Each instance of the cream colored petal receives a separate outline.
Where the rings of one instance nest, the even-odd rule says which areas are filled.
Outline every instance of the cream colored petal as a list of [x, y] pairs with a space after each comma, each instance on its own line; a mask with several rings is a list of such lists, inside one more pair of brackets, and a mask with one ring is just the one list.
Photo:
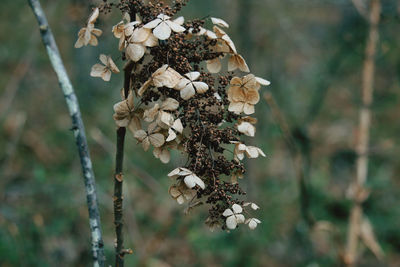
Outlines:
[[154, 47], [158, 45], [159, 43], [158, 44], [158, 40], [152, 33], [148, 36], [150, 37], [142, 43], [144, 46], [149, 47]]
[[242, 213], [243, 210], [241, 206], [237, 204], [233, 204], [232, 207], [233, 212], [236, 214]]
[[185, 74], [185, 75], [190, 81], [194, 81], [198, 79], [200, 76], [200, 72], [196, 72], [198, 71], [194, 72], [190, 72]]
[[103, 72], [105, 71], [106, 67], [100, 64], [95, 64], [94, 66], [93, 64], [91, 71], [90, 76], [95, 77], [101, 77]]
[[168, 20], [164, 22], [166, 22], [167, 23], [171, 30], [178, 33], [183, 32], [186, 30], [184, 27], [172, 21]]
[[180, 119], [176, 119], [178, 120], [175, 120], [173, 125], [172, 126], [173, 129], [180, 133], [184, 132], [183, 131], [183, 127], [182, 123]]
[[175, 169], [171, 171], [171, 172], [166, 175], [171, 178], [175, 178], [179, 176], [180, 168], [175, 168]]
[[74, 46], [76, 48], [80, 48], [85, 45], [85, 42], [83, 37], [81, 36], [79, 36]]
[[135, 116], [133, 116], [130, 121], [128, 127], [128, 128], [133, 134], [137, 131], [142, 129], [141, 123], [139, 118]]
[[92, 28], [92, 32], [91, 30], [92, 34], [93, 34], [99, 37], [100, 36], [102, 35], [102, 30], [95, 28], [93, 30]]
[[134, 30], [132, 35], [130, 39], [131, 42], [140, 43], [141, 43], [148, 39], [151, 33], [151, 30], [146, 28], [138, 28]]
[[164, 127], [167, 128], [171, 127], [174, 121], [173, 115], [169, 113], [164, 111], [160, 111], [159, 114], [159, 119], [162, 123], [166, 125], [168, 127]]
[[207, 63], [207, 68], [210, 73], [217, 73], [221, 71], [222, 66], [221, 62], [219, 58], [214, 58], [216, 59], [208, 60]]
[[179, 82], [175, 87], [176, 90], [181, 90], [187, 86], [187, 84], [191, 83], [189, 82], [191, 81], [185, 78], [182, 78]]
[[249, 228], [252, 230], [253, 230], [257, 227], [257, 223], [254, 219], [250, 219], [250, 220], [248, 224]]
[[227, 217], [226, 221], [226, 225], [228, 229], [233, 230], [237, 227], [237, 223], [236, 218], [233, 214], [232, 216]]
[[234, 215], [233, 211], [230, 209], [226, 209], [223, 213], [222, 215], [225, 217], [231, 216]]
[[254, 137], [255, 133], [255, 127], [251, 124], [248, 122], [241, 122], [237, 127], [238, 131], [248, 136], [253, 137]]
[[192, 188], [194, 188], [197, 184], [200, 188], [205, 189], [205, 185], [203, 181], [197, 176], [194, 174], [193, 174], [186, 176], [184, 179], [184, 181], [187, 187], [191, 189]]
[[160, 147], [165, 143], [165, 139], [163, 135], [159, 133], [157, 133], [149, 135], [149, 140], [151, 144], [155, 147]]
[[105, 81], [110, 81], [111, 75], [111, 71], [108, 69], [107, 69], [102, 73], [101, 78]]
[[226, 28], [229, 28], [229, 24], [224, 21], [224, 20], [217, 18], [211, 17], [211, 19], [212, 23], [218, 26]]
[[106, 58], [108, 59], [108, 61], [107, 65], [112, 72], [114, 73], [118, 73], [120, 72], [118, 68], [115, 64], [111, 57]]
[[144, 151], [148, 151], [148, 150], [150, 147], [150, 142], [149, 137], [146, 137], [142, 142], [142, 147]]
[[247, 92], [245, 94], [245, 99], [246, 103], [248, 103], [254, 105], [258, 103], [260, 98], [258, 91], [254, 90], [247, 90]]
[[256, 81], [261, 85], [267, 86], [270, 85], [270, 81], [264, 79], [259, 77], [255, 77]]
[[237, 214], [236, 216], [235, 214], [236, 220], [238, 224], [243, 223], [245, 222], [245, 218], [244, 215], [240, 214]]
[[238, 68], [243, 72], [250, 72], [249, 68], [243, 57], [241, 55], [237, 55]]
[[246, 154], [248, 158], [257, 158], [259, 155], [258, 148], [253, 146], [247, 146], [246, 150]]
[[180, 91], [180, 95], [182, 99], [187, 100], [194, 96], [195, 94], [196, 93], [194, 88], [192, 84], [190, 82], [185, 88]]
[[162, 103], [161, 108], [163, 110], [169, 111], [173, 111], [177, 109], [178, 109], [179, 105], [179, 102], [176, 100], [172, 98], [168, 98]]
[[202, 82], [194, 82], [192, 83], [195, 88], [198, 94], [199, 93], [205, 93], [209, 88], [209, 87], [206, 83]]
[[134, 137], [140, 141], [140, 142], [144, 140], [146, 137], [147, 139], [147, 133], [143, 130], [139, 130], [134, 133]]
[[143, 26], [145, 28], [152, 29], [158, 26], [162, 21], [161, 19], [157, 18], [156, 19], [148, 23]]
[[144, 119], [144, 121], [149, 122], [155, 121], [154, 120], [155, 118], [159, 112], [159, 105], [157, 104], [155, 104], [152, 108], [148, 109], [145, 110], [143, 115]]
[[97, 46], [98, 45], [98, 41], [96, 37], [93, 35], [92, 34], [89, 42], [89, 44], [93, 46]]
[[166, 142], [169, 142], [175, 140], [177, 136], [175, 132], [171, 129], [169, 129], [168, 134], [169, 134], [166, 140]]
[[154, 36], [158, 38], [160, 40], [165, 40], [169, 38], [171, 34], [171, 29], [166, 22], [162, 22], [155, 28], [154, 28], [153, 32]]
[[244, 106], [245, 104], [242, 102], [231, 102], [228, 108], [228, 110], [235, 113], [236, 114], [241, 114], [243, 112]]
[[138, 91], [138, 95], [141, 96], [142, 96], [145, 91], [151, 86], [151, 81], [152, 83], [151, 79], [147, 81], [146, 81]]
[[183, 25], [184, 21], [184, 17], [182, 16], [179, 17], [172, 21], [175, 23], [179, 25]]
[[88, 24], [94, 24], [97, 19], [99, 15], [99, 8], [95, 8], [95, 9], [90, 16], [88, 20]]
[[223, 37], [222, 35], [222, 39], [229, 48], [230, 52], [234, 54], [237, 54], [237, 51], [235, 46], [233, 42], [229, 36], [228, 35], [224, 35]]
[[246, 115], [250, 115], [254, 113], [255, 113], [255, 108], [253, 104], [244, 103], [243, 111]]
[[103, 54], [100, 54], [99, 58], [101, 62], [105, 65], [107, 65], [108, 61], [107, 56]]
[[186, 168], [181, 167], [180, 170], [179, 175], [184, 176], [193, 174], [193, 172]]
[[140, 60], [143, 56], [145, 52], [145, 48], [143, 45], [139, 44], [129, 44], [126, 49], [126, 53], [128, 57], [129, 58], [133, 61], [136, 62]]

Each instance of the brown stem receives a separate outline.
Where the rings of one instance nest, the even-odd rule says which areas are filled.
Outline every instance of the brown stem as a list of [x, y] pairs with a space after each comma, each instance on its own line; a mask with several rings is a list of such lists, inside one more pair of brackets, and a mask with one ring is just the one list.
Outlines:
[[349, 266], [354, 266], [357, 256], [357, 249], [360, 236], [360, 227], [363, 219], [362, 204], [366, 197], [360, 197], [365, 190], [364, 186], [367, 179], [368, 171], [368, 157], [369, 135], [369, 131], [371, 123], [371, 112], [370, 107], [373, 101], [373, 92], [375, 65], [375, 55], [379, 37], [378, 34], [378, 27], [380, 16], [381, 7], [380, 0], [372, 0], [369, 15], [369, 33], [366, 46], [362, 77], [362, 104], [359, 115], [359, 128], [358, 133], [359, 135], [356, 141], [357, 162], [356, 163], [356, 178], [354, 182], [354, 190], [353, 205], [349, 221], [349, 226], [345, 257], [345, 263]]
[[[130, 254], [133, 252], [129, 249], [124, 249], [123, 240], [123, 169], [124, 147], [126, 131], [126, 127], [119, 127], [116, 132], [117, 136], [116, 151], [116, 162], [114, 180], [114, 194], [113, 198], [114, 208], [114, 221], [116, 237], [115, 252], [115, 267], [124, 267], [124, 258], [125, 254]], [[133, 61], [129, 61], [124, 68], [124, 97], [127, 98], [130, 89], [131, 81], [131, 75], [134, 65]]]

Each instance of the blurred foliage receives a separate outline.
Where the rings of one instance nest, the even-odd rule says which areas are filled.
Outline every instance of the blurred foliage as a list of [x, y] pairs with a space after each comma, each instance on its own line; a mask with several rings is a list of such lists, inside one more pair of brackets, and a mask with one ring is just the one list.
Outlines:
[[[127, 265], [158, 266], [338, 266], [345, 244], [350, 202], [346, 197], [346, 191], [354, 175], [355, 154], [354, 149], [360, 100], [361, 74], [368, 25], [349, 0], [201, 0], [192, 0], [183, 11], [184, 16], [190, 18], [208, 15], [223, 18], [232, 25], [228, 31], [256, 75], [271, 80], [270, 91], [286, 117], [304, 157], [312, 213], [316, 221], [329, 221], [332, 231], [320, 231], [315, 227], [310, 229], [301, 217], [299, 206], [299, 192], [289, 152], [283, 141], [281, 133], [266, 103], [261, 100], [257, 108], [258, 126], [256, 138], [248, 141], [259, 145], [268, 154], [267, 158], [246, 162], [249, 172], [243, 183], [250, 197], [262, 207], [258, 217], [263, 221], [258, 230], [250, 231], [244, 227], [232, 233], [211, 232], [202, 224], [207, 212], [200, 209], [187, 216], [183, 216], [183, 208], [170, 199], [167, 190], [169, 183], [165, 174], [182, 161], [177, 154], [169, 165], [163, 165], [149, 153], [144, 153], [132, 138], [128, 138], [126, 154], [125, 215], [126, 247], [134, 247], [134, 254], [126, 259]], [[90, 266], [88, 218], [79, 162], [64, 101], [40, 40], [36, 24], [28, 6], [19, 1], [3, 0], [0, 12], [0, 148], [0, 266]], [[399, 4], [394, 0], [383, 0], [376, 79], [368, 185], [372, 192], [364, 207], [386, 256], [384, 262], [378, 262], [372, 253], [362, 248], [361, 266], [400, 266], [400, 208], [400, 159], [398, 115], [400, 111], [399, 99], [400, 95]], [[90, 12], [85, 0], [56, 1], [42, 1], [79, 99], [86, 127], [97, 180], [107, 258], [113, 259], [114, 232], [112, 221], [112, 175], [114, 160], [115, 125], [112, 119], [112, 105], [120, 99], [121, 77], [115, 74], [109, 84], [89, 77], [90, 67], [97, 62], [98, 54], [116, 50], [117, 42], [108, 31], [101, 37], [99, 47], [73, 49], [77, 32]], [[121, 19], [115, 14], [100, 20], [99, 28], [109, 29]], [[113, 58], [120, 58], [119, 54], [112, 54]]]

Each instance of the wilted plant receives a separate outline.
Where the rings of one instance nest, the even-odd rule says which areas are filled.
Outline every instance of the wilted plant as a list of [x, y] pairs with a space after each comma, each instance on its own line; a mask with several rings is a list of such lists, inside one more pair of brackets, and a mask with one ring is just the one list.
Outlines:
[[[238, 53], [232, 40], [222, 28], [230, 27], [225, 21], [215, 18], [186, 20], [175, 16], [188, 1], [176, 1], [171, 7], [163, 4], [146, 4], [138, 0], [121, 0], [119, 4], [105, 3], [95, 9], [86, 26], [80, 31], [77, 46], [86, 45], [96, 45], [94, 34], [99, 35], [99, 30], [95, 31], [94, 23], [99, 13], [108, 13], [115, 8], [122, 12], [123, 20], [112, 28], [112, 32], [119, 41], [118, 48], [122, 54], [122, 60], [126, 61], [122, 100], [114, 105], [114, 118], [119, 129], [120, 144], [117, 148], [123, 147], [124, 128], [128, 128], [146, 152], [152, 146], [154, 156], [164, 163], [170, 162], [170, 150], [180, 150], [187, 158], [186, 164], [173, 170], [168, 174], [173, 184], [169, 189], [170, 196], [180, 204], [187, 203], [187, 211], [202, 204], [208, 204], [210, 208], [206, 224], [211, 228], [234, 229], [240, 224], [247, 223], [250, 229], [254, 229], [260, 221], [249, 214], [248, 208], [255, 210], [259, 208], [256, 204], [243, 201], [240, 197], [246, 193], [239, 187], [237, 178], [243, 178], [245, 169], [241, 161], [244, 157], [253, 158], [266, 155], [259, 148], [245, 145], [242, 136], [254, 136], [256, 119], [249, 116], [255, 113], [254, 105], [259, 102], [259, 92], [261, 85], [269, 85], [269, 82], [252, 74], [242, 75], [250, 71], [242, 56]], [[93, 66], [91, 75], [108, 81], [112, 72], [120, 72], [110, 57], [101, 54], [100, 59], [104, 65], [97, 64]], [[116, 181], [122, 183], [122, 162], [117, 162]], [[222, 71], [225, 58], [228, 58], [227, 71]], [[205, 27], [212, 26], [212, 31]], [[117, 155], [117, 161], [122, 158]]]

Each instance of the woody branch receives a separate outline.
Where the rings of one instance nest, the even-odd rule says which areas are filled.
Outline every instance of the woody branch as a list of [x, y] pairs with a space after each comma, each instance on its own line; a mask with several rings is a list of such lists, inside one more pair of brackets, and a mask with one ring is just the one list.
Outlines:
[[62, 61], [59, 51], [43, 10], [38, 0], [28, 0], [34, 14], [38, 22], [43, 43], [45, 47], [53, 68], [57, 75], [60, 87], [62, 89], [72, 122], [72, 129], [78, 149], [84, 180], [89, 216], [90, 231], [91, 231], [93, 266], [105, 267], [105, 261], [99, 211], [95, 183], [95, 179], [85, 133], [84, 124], [81, 115], [77, 98]]
[[378, 33], [378, 28], [380, 16], [381, 5], [380, 0], [372, 0], [368, 19], [369, 25], [369, 32], [365, 52], [365, 57], [362, 75], [362, 104], [359, 115], [359, 125], [358, 136], [356, 146], [357, 157], [356, 166], [356, 178], [354, 184], [354, 188], [353, 205], [350, 216], [345, 259], [345, 263], [350, 266], [354, 265], [357, 257], [357, 251], [358, 243], [361, 233], [360, 226], [363, 218], [362, 203], [366, 198], [366, 191], [364, 187], [368, 174], [368, 149], [370, 136], [371, 116], [371, 111], [370, 107], [373, 101], [373, 93], [376, 50], [379, 38]]

